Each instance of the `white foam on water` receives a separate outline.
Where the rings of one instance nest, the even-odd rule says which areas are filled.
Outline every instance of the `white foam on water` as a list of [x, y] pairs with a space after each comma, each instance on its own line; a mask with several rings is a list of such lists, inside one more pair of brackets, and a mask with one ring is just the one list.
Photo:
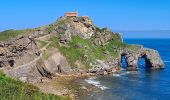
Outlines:
[[115, 77], [120, 77], [124, 75], [130, 74], [132, 72], [127, 71], [119, 74], [111, 74]]
[[93, 77], [85, 80], [86, 82], [95, 86], [101, 89], [102, 90], [110, 89], [108, 87], [101, 85], [100, 81], [95, 80], [96, 78], [97, 77]]
[[120, 77], [122, 75], [120, 74], [113, 74], [114, 77]]

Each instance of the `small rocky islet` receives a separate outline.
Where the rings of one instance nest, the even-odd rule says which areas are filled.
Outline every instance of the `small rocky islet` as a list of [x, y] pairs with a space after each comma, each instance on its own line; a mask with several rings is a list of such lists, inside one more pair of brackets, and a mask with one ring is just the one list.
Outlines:
[[82, 17], [76, 16], [72, 16], [70, 17], [66, 16], [61, 17], [55, 22], [49, 25], [38, 27], [39, 28], [20, 30], [10, 30], [4, 31], [0, 33], [0, 69], [7, 75], [25, 82], [36, 83], [37, 81], [42, 82], [44, 78], [51, 79], [61, 76], [62, 77], [72, 75], [74, 76], [79, 75], [106, 75], [118, 72], [120, 72], [122, 68], [121, 63], [124, 56], [126, 61], [128, 71], [138, 71], [138, 61], [140, 58], [144, 58], [146, 63], [146, 67], [153, 70], [156, 70], [164, 68], [164, 64], [157, 50], [146, 48], [141, 45], [137, 45], [127, 44], [123, 42], [123, 39], [120, 33], [116, 33], [107, 28], [99, 28], [93, 24], [92, 20], [87, 16]]

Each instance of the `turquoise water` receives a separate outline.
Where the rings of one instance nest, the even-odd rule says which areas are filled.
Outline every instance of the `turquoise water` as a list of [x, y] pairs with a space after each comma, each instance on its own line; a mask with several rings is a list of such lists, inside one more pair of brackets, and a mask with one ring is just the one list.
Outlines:
[[154, 71], [145, 70], [145, 66], [144, 61], [141, 60], [140, 64], [139, 62], [139, 66], [140, 70], [137, 72], [127, 72], [125, 71], [121, 74], [116, 74], [112, 76], [104, 77], [95, 77], [88, 79], [84, 81], [87, 82], [96, 86], [102, 90], [100, 91], [93, 91], [89, 92], [90, 95], [82, 97], [82, 99], [87, 100], [169, 100], [170, 98], [170, 39], [126, 39], [124, 40], [126, 43], [137, 44], [141, 44], [145, 46], [146, 47], [155, 49], [159, 51], [163, 60], [164, 60], [165, 65], [165, 69], [164, 70], [160, 70]]

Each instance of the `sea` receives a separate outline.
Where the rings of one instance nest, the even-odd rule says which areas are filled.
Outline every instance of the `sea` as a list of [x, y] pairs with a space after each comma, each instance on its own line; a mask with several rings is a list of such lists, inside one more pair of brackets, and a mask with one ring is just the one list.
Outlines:
[[[79, 81], [83, 84], [87, 83], [92, 85], [92, 87], [96, 87], [100, 90], [89, 90], [87, 94], [78, 93], [79, 95], [79, 99], [82, 100], [170, 100], [170, 39], [124, 39], [124, 42], [131, 44], [140, 44], [144, 46], [145, 47], [154, 49], [158, 50], [163, 60], [165, 65], [165, 69], [159, 70], [154, 70], [156, 71], [146, 69], [145, 67], [145, 63], [143, 59], [140, 60], [138, 64], [139, 66], [139, 71], [135, 72], [132, 72], [124, 70], [121, 74], [114, 74], [110, 76], [98, 77], [93, 77]], [[123, 60], [122, 66], [123, 64], [123, 68], [126, 68], [126, 64]]]

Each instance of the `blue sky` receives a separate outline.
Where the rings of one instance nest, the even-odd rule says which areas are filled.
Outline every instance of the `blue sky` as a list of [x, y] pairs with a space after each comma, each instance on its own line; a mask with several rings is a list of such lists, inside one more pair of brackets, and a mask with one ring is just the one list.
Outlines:
[[[90, 16], [96, 25], [102, 27], [108, 27], [114, 31], [127, 30], [170, 30], [170, 0], [0, 0], [0, 31], [2, 31], [8, 29], [15, 29], [32, 28], [51, 23], [61, 16], [63, 16], [64, 12], [71, 11], [78, 11], [80, 16], [86, 15]], [[135, 34], [131, 34], [127, 35], [126, 33], [125, 37], [130, 37], [133, 35], [136, 37], [139, 37]], [[170, 39], [170, 34], [166, 34], [164, 37], [169, 37]], [[153, 34], [147, 34], [147, 35], [151, 37], [153, 36], [154, 38]], [[162, 34], [158, 34], [157, 38], [158, 36], [162, 37], [164, 36]], [[144, 34], [139, 36], [140, 37], [145, 36], [146, 38], [146, 34]]]

